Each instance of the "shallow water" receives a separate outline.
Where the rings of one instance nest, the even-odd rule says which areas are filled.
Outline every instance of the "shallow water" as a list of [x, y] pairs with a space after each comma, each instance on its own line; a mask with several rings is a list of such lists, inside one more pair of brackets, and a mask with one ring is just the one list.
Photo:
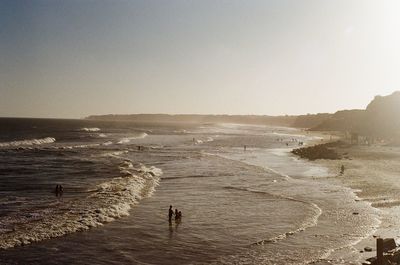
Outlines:
[[[1, 261], [6, 264], [208, 264], [305, 264], [328, 256], [333, 251], [353, 244], [373, 231], [378, 224], [376, 213], [367, 203], [355, 203], [355, 196], [352, 191], [321, 180], [329, 174], [325, 168], [293, 158], [288, 151], [298, 143], [292, 139], [307, 141], [312, 139], [291, 129], [256, 126], [222, 125], [193, 126], [183, 125], [140, 125], [70, 121], [68, 132], [61, 133], [68, 125], [49, 124], [40, 136], [37, 132], [33, 137], [55, 137], [55, 142], [36, 145], [4, 146], [0, 151], [2, 159], [1, 192], [7, 196], [0, 211], [0, 223], [4, 228], [2, 240], [30, 243], [30, 239], [20, 240], [34, 227], [42, 228], [41, 233], [52, 238], [36, 236], [37, 242], [0, 251]], [[167, 213], [170, 203], [184, 213], [181, 221], [168, 223]], [[57, 183], [62, 183], [66, 190], [61, 200], [49, 192]], [[36, 216], [41, 210], [48, 211], [36, 220], [21, 217], [21, 212]], [[49, 211], [51, 216], [63, 216], [63, 218], [45, 218]], [[136, 149], [139, 144], [144, 146], [143, 152]], [[33, 159], [37, 165], [36, 171], [32, 169]], [[8, 142], [20, 140], [7, 137]], [[56, 223], [56, 233], [50, 233]], [[363, 214], [353, 216], [354, 210]]]

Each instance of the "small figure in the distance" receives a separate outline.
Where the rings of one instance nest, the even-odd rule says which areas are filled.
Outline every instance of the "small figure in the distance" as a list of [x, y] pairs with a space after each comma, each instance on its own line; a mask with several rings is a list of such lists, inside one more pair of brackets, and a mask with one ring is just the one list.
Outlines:
[[175, 209], [174, 216], [175, 214], [175, 221], [178, 217], [178, 209]]
[[168, 214], [169, 218], [169, 222], [171, 222], [172, 218], [173, 214], [174, 216], [174, 211], [172, 209], [172, 205], [170, 205], [169, 212], [169, 216]]
[[247, 149], [247, 146], [245, 144], [244, 146], [244, 151], [248, 150]]
[[175, 220], [175, 222], [178, 224], [180, 224], [182, 216], [182, 212], [181, 211], [177, 211], [176, 209]]
[[55, 190], [55, 193], [57, 197], [61, 197], [63, 193], [63, 189], [62, 185], [58, 185], [57, 183]]
[[343, 175], [345, 171], [345, 169], [344, 165], [341, 165], [340, 174]]

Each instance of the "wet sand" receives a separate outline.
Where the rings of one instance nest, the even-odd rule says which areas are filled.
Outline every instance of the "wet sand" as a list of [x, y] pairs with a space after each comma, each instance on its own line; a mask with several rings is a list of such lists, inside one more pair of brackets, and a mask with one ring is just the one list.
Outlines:
[[[362, 261], [369, 257], [376, 256], [376, 237], [389, 238], [394, 238], [397, 242], [400, 238], [400, 148], [382, 145], [374, 145], [370, 146], [348, 146], [336, 147], [335, 150], [345, 158], [340, 160], [317, 160], [316, 162], [328, 168], [333, 176], [325, 181], [333, 182], [354, 189], [359, 201], [369, 202], [373, 207], [377, 208], [381, 223], [374, 234], [366, 238], [350, 248], [344, 248], [333, 253], [329, 259], [335, 260], [340, 259], [351, 261], [357, 260]], [[341, 164], [345, 166], [345, 173], [341, 176], [340, 171]], [[364, 247], [371, 247], [374, 251], [368, 252], [364, 251]], [[329, 264], [324, 261], [317, 264]]]

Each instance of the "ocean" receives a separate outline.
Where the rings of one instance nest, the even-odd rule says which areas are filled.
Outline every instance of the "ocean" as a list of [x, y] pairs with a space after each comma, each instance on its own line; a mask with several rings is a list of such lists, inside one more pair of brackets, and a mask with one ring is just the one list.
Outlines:
[[[367, 203], [358, 201], [354, 191], [330, 181], [332, 173], [319, 165], [298, 159], [289, 152], [301, 142], [319, 141], [318, 137], [296, 129], [279, 127], [229, 124], [192, 124], [108, 122], [83, 120], [28, 119], [1, 118], [0, 123], [0, 264], [309, 264], [328, 261], [334, 251], [346, 249], [346, 257], [331, 262], [346, 264], [359, 261], [359, 252], [352, 247], [362, 239], [372, 234], [379, 224], [378, 213]], [[182, 220], [168, 222], [168, 209], [170, 205], [182, 211]], [[56, 185], [63, 185], [63, 194], [55, 194]]]

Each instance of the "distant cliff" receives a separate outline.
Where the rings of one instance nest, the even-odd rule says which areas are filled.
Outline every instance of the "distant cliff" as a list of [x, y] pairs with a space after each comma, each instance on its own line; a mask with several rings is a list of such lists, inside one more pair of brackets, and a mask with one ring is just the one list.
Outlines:
[[388, 96], [376, 96], [374, 100], [369, 104], [365, 110], [344, 110], [331, 114], [326, 113], [302, 115], [298, 116], [272, 116], [250, 115], [197, 115], [183, 114], [179, 115], [157, 114], [141, 114], [119, 115], [102, 115], [90, 116], [85, 119], [93, 120], [120, 121], [143, 122], [170, 122], [177, 123], [181, 122], [188, 123], [197, 123], [201, 124], [208, 123], [232, 123], [262, 125], [285, 126], [299, 128], [306, 128], [315, 131], [338, 131], [356, 133], [363, 136], [389, 138], [400, 137], [400, 90]]
[[87, 117], [86, 119], [93, 120], [118, 121], [143, 122], [160, 122], [183, 123], [197, 123], [201, 124], [208, 123], [234, 123], [245, 124], [264, 125], [287, 126], [291, 126], [297, 118], [296, 116], [272, 116], [250, 115], [201, 115], [181, 114], [177, 115], [161, 114], [140, 114], [118, 115], [95, 115]]
[[362, 131], [362, 124], [365, 117], [365, 110], [342, 110], [344, 111], [339, 111], [332, 115], [328, 117], [320, 123], [318, 125], [310, 127], [312, 131], [345, 131], [358, 132]]
[[325, 113], [322, 113], [318, 114], [313, 114], [303, 115], [297, 116], [293, 123], [292, 122], [291, 127], [300, 128], [312, 128], [317, 126], [328, 119], [333, 115], [331, 114]]
[[400, 136], [400, 90], [388, 96], [376, 96], [374, 100], [369, 104], [365, 110], [355, 110], [339, 111], [329, 117], [318, 125], [310, 128], [311, 130], [318, 131], [344, 131], [356, 133], [360, 135], [370, 137], [391, 138]]
[[400, 91], [398, 91], [388, 96], [378, 96], [367, 106], [365, 119], [364, 124], [366, 132], [372, 135], [377, 135], [381, 136], [388, 137], [400, 136]]

